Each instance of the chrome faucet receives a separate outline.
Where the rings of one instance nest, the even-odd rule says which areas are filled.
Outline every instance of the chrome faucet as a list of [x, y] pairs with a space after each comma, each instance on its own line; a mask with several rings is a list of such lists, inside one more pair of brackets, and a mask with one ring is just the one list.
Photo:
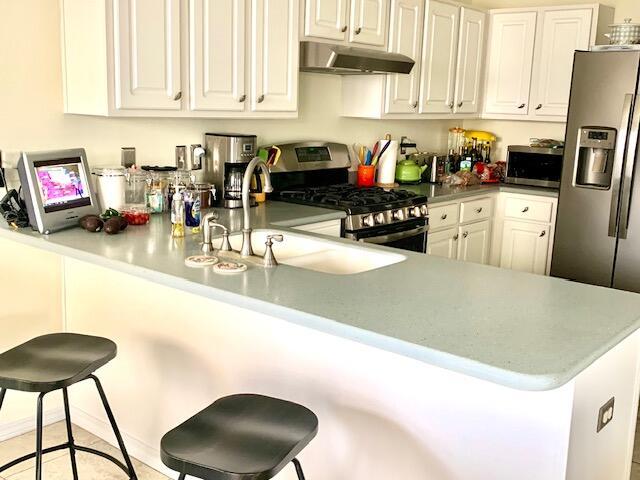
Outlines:
[[243, 228], [242, 232], [243, 236], [242, 248], [240, 253], [242, 257], [250, 257], [254, 254], [251, 242], [251, 236], [252, 230], [250, 226], [250, 190], [251, 182], [254, 172], [257, 167], [261, 168], [265, 178], [262, 192], [269, 193], [273, 191], [271, 183], [270, 173], [267, 165], [265, 161], [259, 157], [254, 157], [249, 163], [246, 168], [243, 179], [242, 194], [242, 203], [244, 218]]
[[215, 222], [218, 220], [218, 214], [215, 212], [209, 212], [202, 218], [201, 225], [203, 236], [202, 249], [203, 253], [208, 254], [214, 251], [214, 248], [211, 239], [211, 230], [214, 228], [221, 228], [223, 231], [223, 241], [220, 250], [223, 251], [231, 251], [231, 246], [229, 240], [229, 231], [224, 225]]

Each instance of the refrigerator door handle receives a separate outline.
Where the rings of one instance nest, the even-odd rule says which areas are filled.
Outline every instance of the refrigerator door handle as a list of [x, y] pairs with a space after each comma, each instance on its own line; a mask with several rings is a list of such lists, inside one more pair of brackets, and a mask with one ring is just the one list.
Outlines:
[[631, 206], [631, 192], [633, 185], [633, 179], [638, 143], [638, 138], [640, 131], [640, 95], [635, 97], [633, 115], [632, 119], [624, 169], [624, 176], [622, 181], [622, 185], [620, 213], [619, 234], [619, 239], [626, 239], [627, 237], [629, 222], [629, 214]]
[[625, 96], [621, 123], [617, 138], [612, 178], [611, 184], [612, 190], [608, 234], [609, 237], [617, 237], [618, 206], [619, 206], [622, 176], [622, 170], [624, 166], [625, 154], [625, 148], [627, 144], [628, 133], [630, 124], [631, 109], [633, 105], [634, 94], [627, 94]]

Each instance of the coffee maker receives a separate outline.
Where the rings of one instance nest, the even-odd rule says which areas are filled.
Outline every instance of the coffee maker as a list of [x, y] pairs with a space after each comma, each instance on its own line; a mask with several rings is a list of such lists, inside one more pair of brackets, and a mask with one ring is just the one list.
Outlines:
[[[253, 135], [235, 134], [205, 133], [205, 147], [206, 153], [204, 169], [208, 172], [208, 181], [213, 184], [218, 192], [217, 204], [225, 208], [242, 208], [242, 185], [245, 171], [249, 163], [257, 154], [257, 137]], [[259, 176], [256, 175], [257, 188], [261, 190]], [[255, 206], [255, 199], [251, 198], [251, 205]]]

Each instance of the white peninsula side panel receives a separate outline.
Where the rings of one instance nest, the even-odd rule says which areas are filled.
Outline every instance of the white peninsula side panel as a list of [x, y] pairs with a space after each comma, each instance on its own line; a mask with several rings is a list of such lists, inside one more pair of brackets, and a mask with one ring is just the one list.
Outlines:
[[[628, 338], [637, 348], [632, 354], [623, 343], [569, 383], [555, 390], [535, 392], [518, 390], [463, 375], [258, 313], [76, 260], [65, 259], [67, 329], [108, 337], [118, 344], [118, 357], [99, 372], [132, 455], [160, 470], [159, 445], [161, 435], [221, 396], [248, 391], [283, 398], [306, 405], [320, 417], [319, 434], [299, 456], [310, 479], [388, 480], [393, 479], [468, 480], [512, 480], [526, 475], [527, 480], [598, 480], [599, 463], [620, 464], [628, 471], [634, 426], [632, 410], [636, 407], [638, 334]], [[600, 458], [587, 450], [593, 444], [575, 438], [581, 427], [591, 431], [597, 414], [592, 404], [615, 395], [616, 413], [612, 423], [601, 432], [615, 431], [617, 449], [607, 449]], [[113, 441], [99, 403], [90, 385], [75, 385], [72, 400], [74, 422], [98, 435]], [[601, 386], [589, 379], [599, 364], [608, 372], [616, 369], [619, 348], [624, 349], [626, 370], [621, 368], [614, 381]], [[592, 471], [566, 476], [569, 459], [591, 455], [596, 465]], [[283, 480], [295, 480], [294, 470], [287, 468], [276, 478]], [[104, 291], [115, 302], [104, 306]], [[265, 283], [274, 280], [265, 271]], [[228, 279], [242, 283], [242, 276]], [[627, 480], [617, 475], [610, 480]]]

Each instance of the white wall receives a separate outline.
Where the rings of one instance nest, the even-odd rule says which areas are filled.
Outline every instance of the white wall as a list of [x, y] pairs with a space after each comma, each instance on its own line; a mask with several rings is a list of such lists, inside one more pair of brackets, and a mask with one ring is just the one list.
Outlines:
[[181, 144], [200, 143], [204, 132], [221, 131], [234, 131], [258, 134], [260, 143], [308, 139], [326, 139], [350, 144], [354, 142], [373, 144], [374, 140], [388, 132], [398, 138], [404, 134], [416, 139], [424, 149], [446, 149], [447, 122], [435, 121], [402, 121], [386, 122], [340, 118], [341, 86], [340, 77], [314, 74], [301, 74], [300, 118], [296, 120], [213, 120], [191, 119], [116, 119], [62, 114], [62, 96], [58, 2], [54, 0], [0, 0], [0, 150], [11, 152], [27, 149], [45, 149], [81, 146], [86, 147], [91, 164], [120, 164], [120, 146], [135, 146], [140, 164], [168, 164], [173, 162], [174, 146]]

